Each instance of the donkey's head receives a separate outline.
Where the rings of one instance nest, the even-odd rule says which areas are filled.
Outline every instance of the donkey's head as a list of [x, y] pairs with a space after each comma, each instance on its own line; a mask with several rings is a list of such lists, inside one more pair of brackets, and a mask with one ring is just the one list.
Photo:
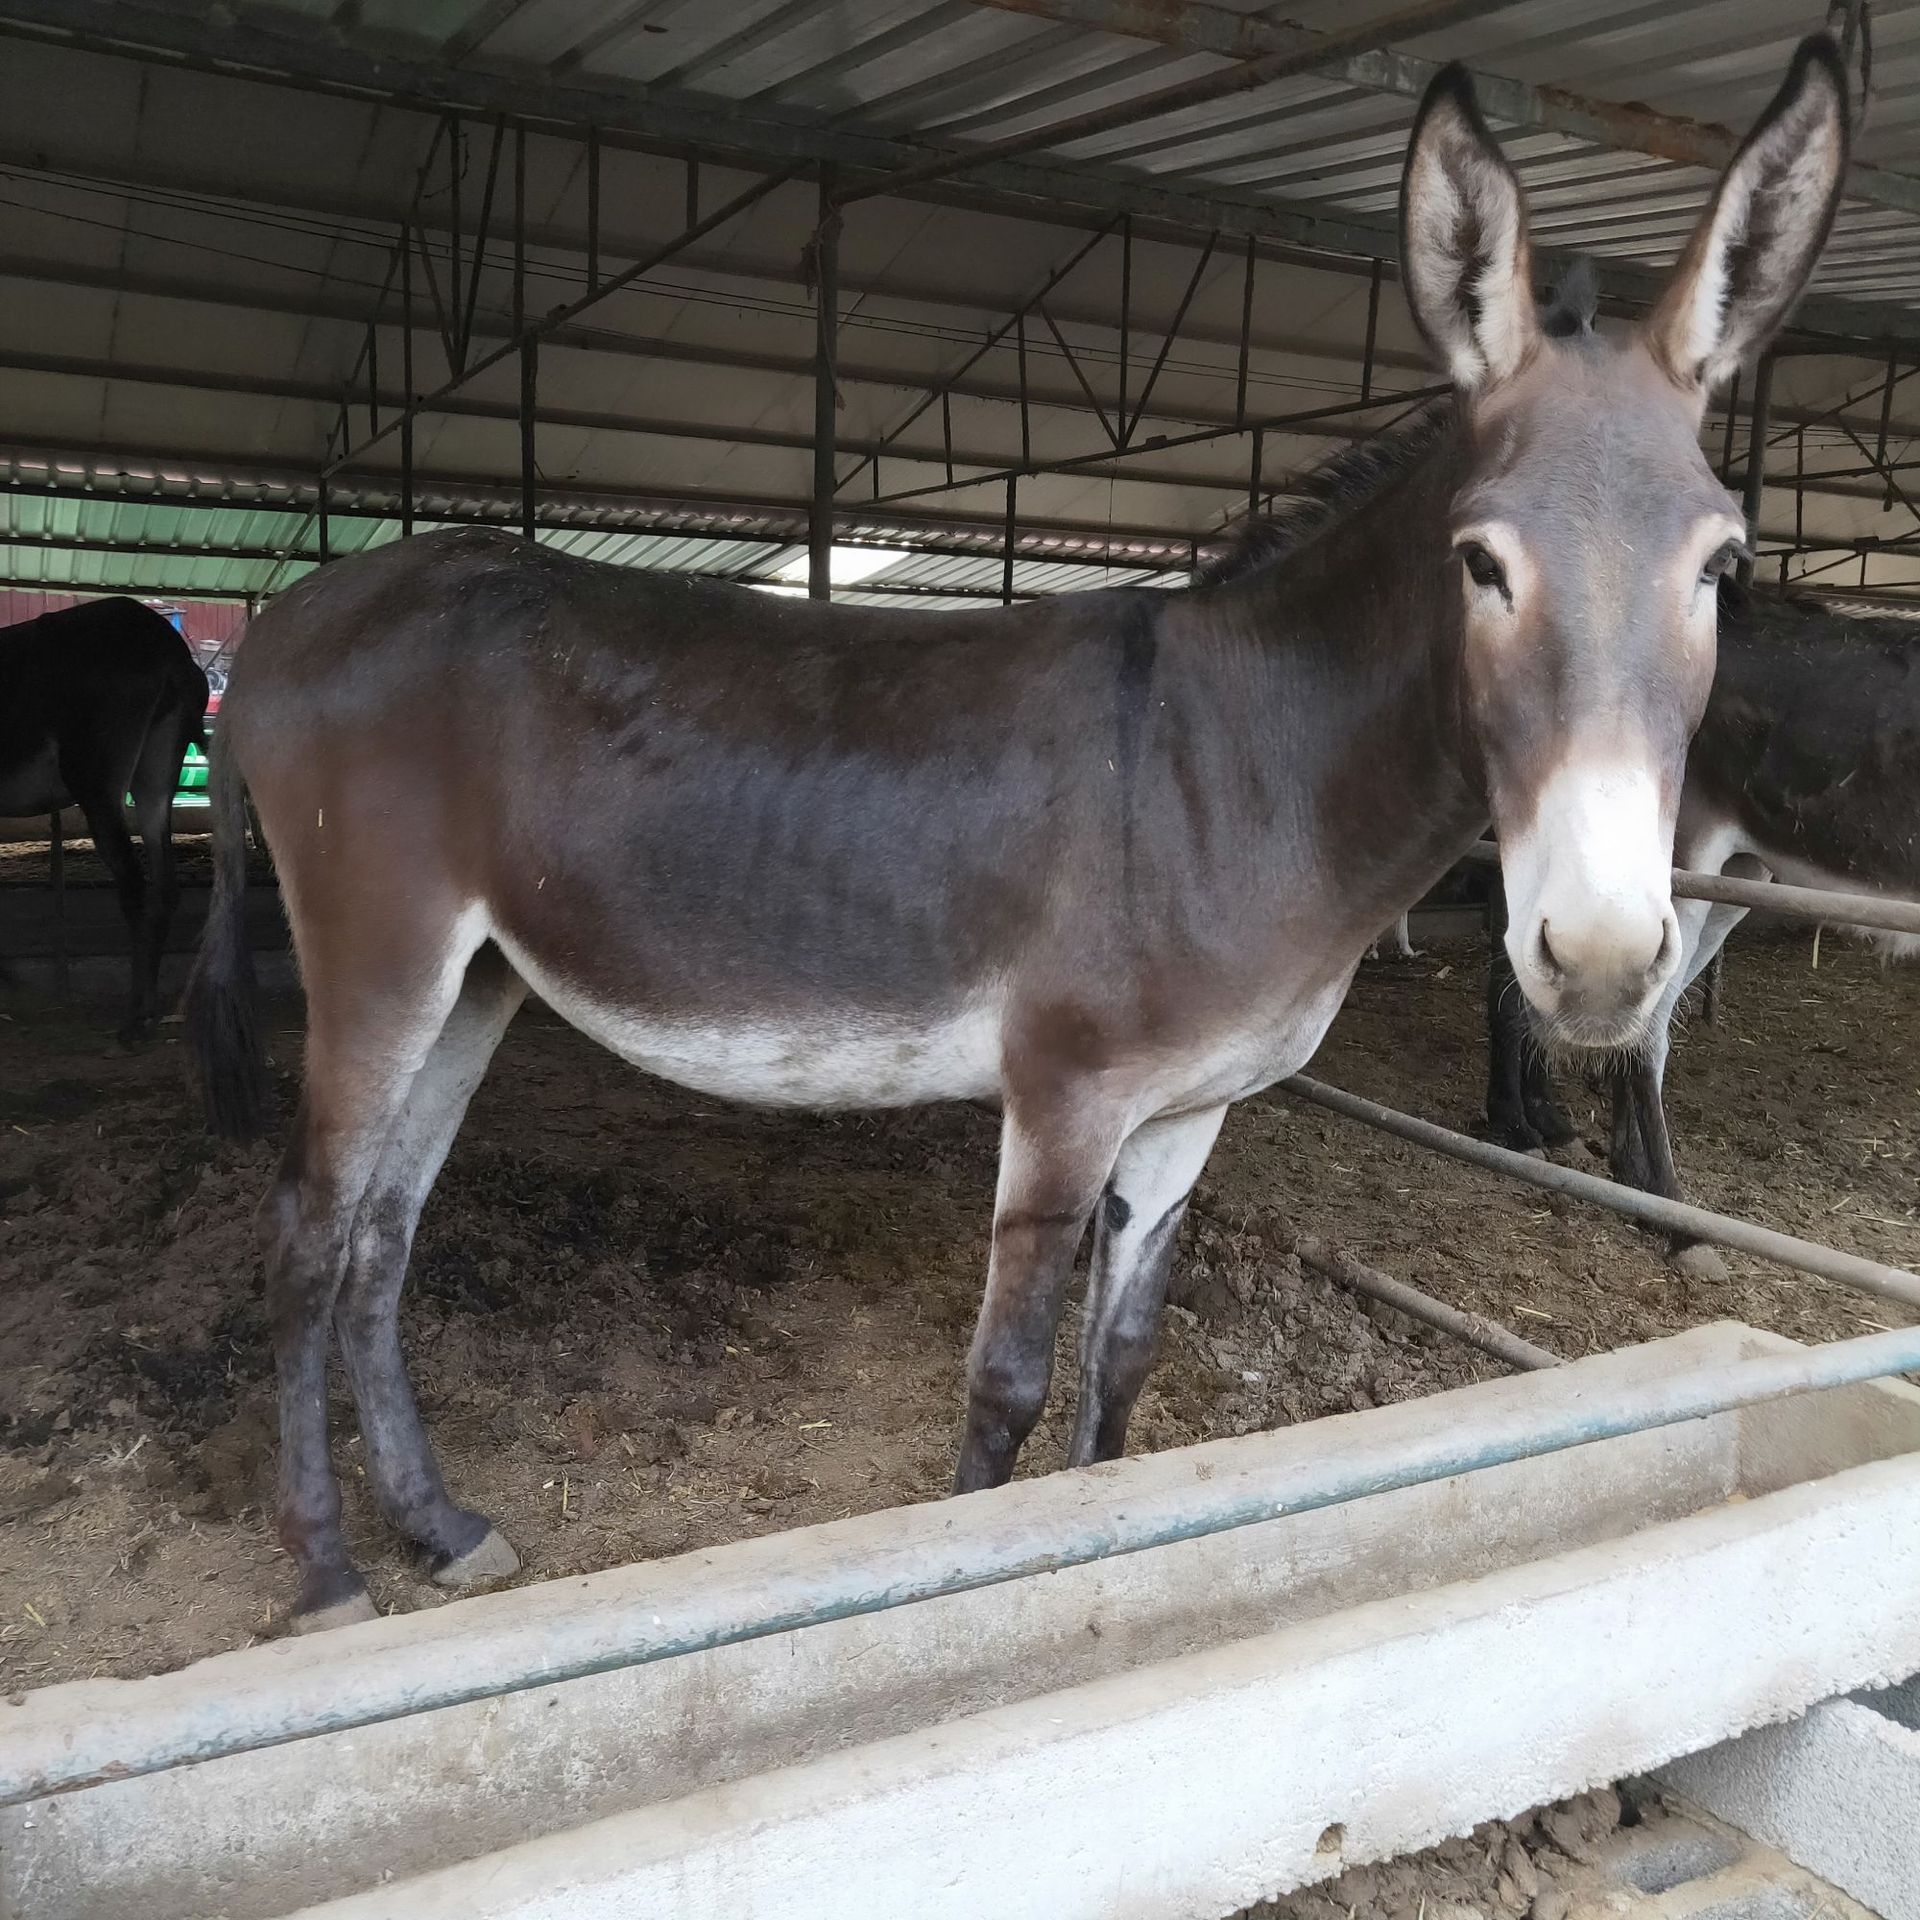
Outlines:
[[1519, 983], [1556, 1040], [1607, 1047], [1634, 1041], [1681, 957], [1669, 883], [1673, 831], [1688, 742], [1705, 708], [1715, 663], [1716, 581], [1740, 554], [1748, 529], [1698, 447], [1708, 393], [1774, 333], [1811, 273], [1837, 206], [1849, 147], [1845, 73], [1833, 43], [1819, 36], [1802, 44], [1780, 91], [1732, 161], [1660, 300], [1642, 323], [1618, 340], [1594, 333], [1590, 296], [1542, 315], [1535, 302], [1526, 209], [1520, 184], [1480, 117], [1465, 72], [1450, 67], [1430, 87], [1416, 123], [1402, 192], [1403, 275], [1416, 322], [1457, 389], [1465, 446], [1463, 478], [1451, 502], [1448, 593], [1462, 596], [1466, 721], [1501, 846], [1510, 909], [1509, 948]]

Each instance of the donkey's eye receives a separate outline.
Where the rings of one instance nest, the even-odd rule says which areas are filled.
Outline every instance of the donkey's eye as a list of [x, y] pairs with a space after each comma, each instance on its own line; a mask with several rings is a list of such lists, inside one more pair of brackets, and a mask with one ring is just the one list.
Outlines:
[[1482, 545], [1472, 540], [1460, 543], [1458, 551], [1469, 577], [1477, 586], [1498, 590], [1505, 596], [1509, 591], [1505, 571], [1494, 555]]
[[1708, 560], [1702, 570], [1701, 578], [1704, 583], [1715, 583], [1729, 573], [1740, 559], [1744, 557], [1745, 550], [1740, 542], [1730, 540], [1717, 549]]

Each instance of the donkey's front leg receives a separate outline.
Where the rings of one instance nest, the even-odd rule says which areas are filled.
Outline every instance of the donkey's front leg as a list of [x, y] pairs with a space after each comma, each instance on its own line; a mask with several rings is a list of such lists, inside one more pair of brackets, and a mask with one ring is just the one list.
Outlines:
[[989, 1278], [969, 1357], [967, 1421], [955, 1481], [956, 1493], [1003, 1484], [1011, 1475], [1017, 1455], [1044, 1408], [1051, 1378], [1055, 1339], [1073, 1261], [1126, 1129], [1118, 1115], [1107, 1123], [1053, 1115], [1039, 1125], [1010, 1103], [1003, 1127]]
[[1227, 1108], [1220, 1106], [1203, 1112], [1149, 1121], [1128, 1139], [1118, 1155], [1101, 1207], [1080, 1350], [1080, 1400], [1068, 1463], [1077, 1466], [1119, 1457], [1124, 1451], [1129, 1417], [1152, 1364], [1169, 1274], [1188, 1197], [1216, 1139]]

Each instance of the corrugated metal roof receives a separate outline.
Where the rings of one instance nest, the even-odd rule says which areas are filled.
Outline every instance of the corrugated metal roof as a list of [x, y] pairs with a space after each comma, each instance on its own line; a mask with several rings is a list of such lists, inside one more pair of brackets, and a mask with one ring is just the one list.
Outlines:
[[[726, 6], [673, 2], [611, 9], [569, 0], [422, 6], [392, 0], [362, 7], [352, 35], [373, 44], [457, 50], [462, 60], [595, 83], [693, 94], [768, 116], [788, 114], [960, 143], [1002, 139], [1227, 66], [1225, 60], [953, 0], [737, 0]], [[1524, 0], [1400, 48], [1409, 54], [1458, 59], [1508, 78], [1739, 128], [1765, 105], [1797, 40], [1825, 17], [1803, 0], [1706, 0], [1706, 4], [1614, 4], [1609, 0]], [[1391, 213], [1413, 103], [1322, 76], [1305, 74], [1044, 152], [1086, 167], [1120, 169], [1198, 188], [1232, 188], [1384, 216]], [[1701, 171], [1537, 132], [1513, 139], [1511, 155], [1551, 218], [1554, 243], [1664, 263], [1711, 183]], [[1883, 168], [1920, 172], [1920, 21], [1912, 7], [1882, 4], [1874, 10], [1878, 108], [1862, 131], [1858, 156]], [[1850, 207], [1821, 283], [1856, 295], [1920, 291], [1920, 222]], [[1378, 0], [1297, 0], [1285, 10], [1290, 24], [1339, 31], [1396, 9]], [[338, 19], [331, 0], [283, 0], [279, 12]], [[1256, 0], [1226, 0], [1225, 12], [1257, 14]]]
[[[311, 562], [314, 471], [358, 378], [398, 219], [413, 207], [443, 287], [454, 274], [451, 177], [420, 171], [437, 138], [432, 114], [350, 92], [299, 92], [189, 62], [147, 64], [39, 39], [12, 39], [0, 73], [0, 272], [18, 291], [0, 306], [0, 422], [16, 446], [1, 573], [14, 579], [243, 595], [271, 590]], [[1120, 331], [1122, 242], [1111, 235], [1061, 285], [1017, 362], [1012, 336], [976, 360], [948, 408], [910, 416], [1089, 235], [1085, 217], [1025, 202], [1020, 216], [961, 194], [865, 200], [848, 213], [842, 247], [840, 538], [957, 549], [890, 583], [955, 597], [998, 594], [1000, 482], [854, 514], [853, 498], [994, 473], [1022, 456], [1015, 392], [1028, 380], [1035, 459], [1093, 459], [1103, 440], [1082, 384], [1111, 412], [1124, 378], [1133, 397], [1192, 276], [1193, 296], [1135, 437], [1218, 437], [1021, 480], [1021, 593], [1087, 583], [1092, 552], [1166, 570], [1243, 506], [1251, 477], [1235, 419], [1242, 257], [1144, 223], [1128, 257], [1131, 328]], [[236, 17], [76, 0], [72, 11], [123, 22], [126, 37], [296, 24], [290, 63], [340, 50], [460, 76], [507, 76], [533, 103], [564, 83], [706, 119], [736, 164], [704, 163], [697, 191], [709, 209], [740, 187], [756, 127], [965, 144], [997, 140], [1222, 68], [1220, 58], [964, 0], [507, 0], [267, 0]], [[800, 259], [816, 214], [811, 185], [786, 187], [542, 350], [542, 537], [598, 538], [621, 563], [761, 579], [798, 537], [810, 478], [812, 317]], [[1090, 181], [1385, 225], [1414, 104], [1406, 94], [1310, 73], [1036, 153]], [[1403, 49], [1528, 83], [1740, 127], [1758, 110], [1820, 7], [1805, 0], [1707, 0], [1695, 5], [1520, 0]], [[1545, 241], [1651, 267], [1671, 258], [1711, 183], [1708, 172], [1535, 128], [1508, 136]], [[1350, 260], [1270, 248], [1257, 273], [1248, 412], [1260, 418], [1356, 397], [1369, 288]], [[1762, 521], [1772, 532], [1846, 541], [1913, 527], [1841, 428], [1792, 424], [1847, 394], [1872, 441], [1876, 364], [1866, 357], [1782, 363], [1780, 462], [1817, 477], [1802, 501], [1770, 488]], [[419, 516], [511, 517], [518, 453], [510, 366], [478, 380], [418, 433]], [[577, 294], [583, 275], [584, 145], [545, 121], [527, 143], [533, 310]], [[602, 260], [620, 265], [677, 230], [689, 185], [682, 157], [624, 137], [604, 147]], [[1821, 274], [1828, 294], [1920, 306], [1920, 221], [1900, 209], [1851, 200]], [[1920, 2], [1876, 6], [1877, 96], [1859, 151], [1874, 166], [1920, 173]], [[332, 549], [393, 537], [397, 499], [391, 438], [341, 482]], [[1261, 478], [1269, 490], [1378, 415], [1269, 432]], [[1422, 381], [1420, 346], [1390, 284], [1379, 313], [1376, 394]], [[481, 346], [508, 326], [504, 185], [472, 299]], [[1332, 31], [1390, 11], [1387, 0], [1294, 0], [1290, 17]], [[463, 148], [464, 269], [491, 135], [474, 120]], [[416, 387], [441, 379], [424, 287], [416, 286]], [[1903, 389], [1887, 437], [1896, 476], [1920, 438]], [[378, 337], [387, 402], [398, 389], [392, 290]], [[59, 12], [0, 0], [0, 20]], [[1911, 563], [1873, 557], [1879, 582]], [[36, 485], [87, 498], [32, 501]]]

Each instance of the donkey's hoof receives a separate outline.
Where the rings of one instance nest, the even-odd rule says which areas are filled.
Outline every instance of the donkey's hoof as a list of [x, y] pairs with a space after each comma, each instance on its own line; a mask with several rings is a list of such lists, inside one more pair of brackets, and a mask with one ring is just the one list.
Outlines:
[[436, 1565], [429, 1576], [436, 1585], [449, 1588], [460, 1588], [486, 1580], [507, 1577], [519, 1571], [521, 1563], [515, 1551], [497, 1529], [489, 1527], [482, 1539], [468, 1551]]
[[1729, 1276], [1722, 1256], [1716, 1249], [1703, 1244], [1694, 1244], [1676, 1251], [1669, 1257], [1676, 1268], [1694, 1278], [1705, 1281], [1725, 1281]]
[[381, 1617], [369, 1593], [363, 1588], [325, 1606], [296, 1612], [291, 1620], [291, 1631], [303, 1635], [373, 1620]]

